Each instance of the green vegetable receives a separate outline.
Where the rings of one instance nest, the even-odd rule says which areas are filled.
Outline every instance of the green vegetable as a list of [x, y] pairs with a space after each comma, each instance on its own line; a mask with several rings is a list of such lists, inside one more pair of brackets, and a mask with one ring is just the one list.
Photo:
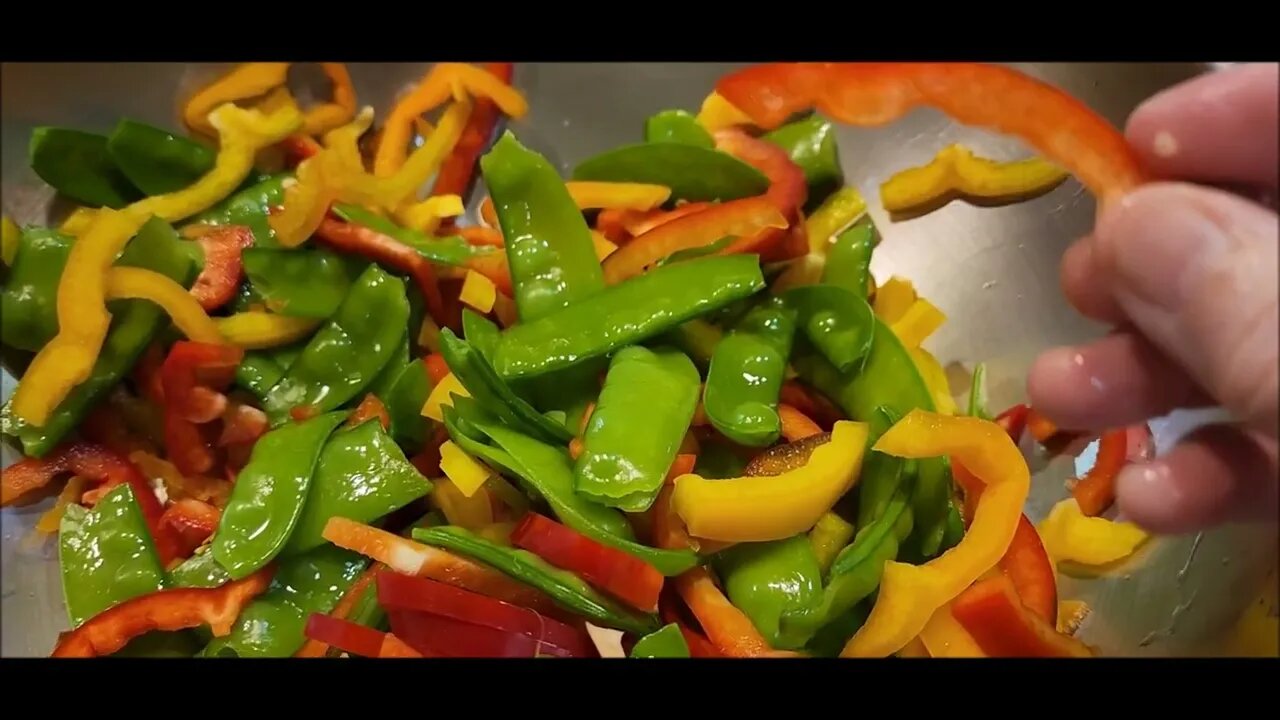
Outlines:
[[882, 515], [904, 478], [917, 472], [917, 463], [894, 456], [881, 453], [870, 449], [885, 432], [902, 417], [889, 406], [879, 406], [867, 420], [869, 426], [868, 447], [858, 485], [858, 509], [856, 519], [856, 528], [863, 529], [875, 522]]
[[611, 360], [603, 389], [583, 437], [583, 449], [574, 466], [574, 485], [576, 492], [600, 503], [630, 512], [641, 512], [648, 509], [656, 498], [696, 410], [700, 378], [694, 364], [683, 353], [668, 349], [651, 350], [638, 346], [630, 346], [618, 351]]
[[679, 348], [687, 354], [701, 370], [707, 370], [716, 349], [725, 335], [720, 327], [701, 318], [695, 318], [677, 326], [663, 336], [664, 341]]
[[265, 434], [255, 443], [248, 463], [239, 473], [213, 539], [212, 550], [217, 562], [236, 580], [246, 577], [270, 562], [284, 547], [302, 514], [319, 456], [327, 438], [345, 418], [345, 412], [320, 415], [300, 423], [291, 423]]
[[93, 207], [104, 206], [119, 209], [139, 198], [139, 194], [113, 162], [108, 151], [106, 137], [73, 129], [43, 126], [33, 129], [28, 149], [30, 166], [39, 177], [59, 192], [77, 201]]
[[111, 657], [128, 658], [193, 658], [200, 650], [203, 645], [195, 631], [165, 632], [152, 631], [132, 640], [123, 648], [111, 655]]
[[986, 398], [987, 394], [986, 383], [986, 368], [985, 363], [978, 363], [973, 372], [969, 397], [967, 407], [967, 415], [990, 421], [992, 417], [986, 409]]
[[783, 298], [787, 305], [796, 310], [798, 325], [813, 346], [842, 372], [855, 370], [858, 362], [867, 356], [873, 342], [877, 321], [865, 293], [855, 293], [835, 285], [814, 285], [792, 288], [784, 293]]
[[822, 284], [841, 287], [861, 297], [868, 296], [871, 272], [869, 267], [872, 259], [872, 253], [878, 242], [876, 230], [869, 220], [855, 224], [838, 236], [827, 246], [825, 263], [822, 275]]
[[247, 226], [255, 237], [254, 248], [275, 248], [279, 247], [268, 221], [270, 208], [282, 205], [284, 197], [284, 181], [293, 175], [286, 173], [266, 177], [268, 178], [234, 193], [210, 209], [192, 218], [190, 224], [231, 225]]
[[403, 369], [409, 362], [409, 347], [410, 343], [406, 327], [395, 350], [369, 385], [368, 392], [375, 394], [380, 398], [390, 392], [391, 387]]
[[846, 644], [864, 624], [870, 612], [868, 601], [857, 604], [852, 608], [820, 628], [805, 647], [806, 651], [816, 657], [834, 658], [838, 657]]
[[194, 555], [183, 562], [168, 573], [168, 584], [173, 587], [184, 588], [212, 588], [219, 587], [231, 581], [231, 577], [223, 567], [217, 563], [212, 552], [207, 550]]
[[305, 347], [305, 341], [290, 345], [265, 350], [247, 351], [236, 371], [235, 384], [248, 390], [261, 401], [265, 399], [270, 391], [280, 380]]
[[274, 426], [286, 421], [292, 408], [309, 405], [322, 412], [340, 407], [367, 388], [397, 350], [406, 328], [409, 309], [403, 280], [388, 274], [375, 265], [370, 265], [359, 277], [332, 318], [316, 332], [298, 358], [264, 399], [263, 406]]
[[276, 313], [297, 317], [328, 318], [337, 310], [355, 280], [369, 263], [316, 248], [283, 250], [252, 248], [242, 250], [242, 261], [246, 277], [263, 303]]
[[57, 288], [71, 248], [74, 238], [51, 229], [36, 227], [27, 227], [22, 229], [13, 263], [0, 291], [0, 342], [13, 348], [36, 352], [57, 334], [58, 324], [56, 309]]
[[631, 652], [630, 657], [635, 658], [690, 658], [690, 652], [687, 644], [678, 626], [673, 623], [664, 626], [657, 631], [643, 637], [636, 643]]
[[72, 626], [76, 627], [101, 612], [122, 602], [163, 588], [165, 576], [144, 517], [129, 484], [121, 484], [103, 496], [92, 510], [73, 503], [66, 507], [59, 529], [59, 563], [61, 568], [64, 599]]
[[305, 625], [311, 613], [329, 613], [368, 564], [368, 558], [328, 544], [310, 552], [281, 562], [267, 591], [244, 608], [228, 636], [214, 639], [201, 653], [207, 657], [290, 657], [305, 643]]
[[748, 312], [731, 333], [716, 346], [707, 376], [703, 398], [706, 415], [716, 429], [730, 439], [742, 445], [760, 447], [772, 444], [780, 435], [781, 425], [776, 409], [796, 326], [796, 311], [778, 299], [770, 299]]
[[287, 555], [303, 553], [324, 544], [323, 530], [330, 517], [342, 517], [364, 523], [371, 522], [428, 494], [433, 486], [407, 460], [395, 442], [384, 432], [375, 418], [353, 428], [337, 432], [328, 440], [320, 454], [301, 514], [281, 553]]
[[768, 178], [754, 167], [726, 153], [713, 149], [678, 143], [645, 143], [616, 148], [583, 161], [573, 171], [573, 180], [586, 180], [645, 183], [666, 186], [672, 190], [670, 200], [709, 201], [724, 201], [763, 194], [769, 186]]
[[655, 267], [660, 267], [664, 265], [717, 254], [732, 244], [736, 238], [732, 236], [727, 236], [699, 247], [687, 248], [674, 252], [658, 261]]
[[379, 396], [387, 410], [391, 421], [390, 432], [395, 441], [410, 452], [420, 449], [427, 439], [429, 428], [429, 421], [421, 415], [421, 410], [431, 390], [431, 383], [423, 360], [419, 358], [405, 365], [392, 382], [384, 395]]
[[676, 143], [710, 149], [714, 149], [714, 139], [697, 121], [694, 115], [684, 110], [676, 109], [662, 111], [648, 118], [645, 125], [645, 142], [650, 143]]
[[522, 550], [500, 546], [459, 527], [445, 526], [415, 529], [412, 534], [414, 539], [432, 546], [444, 548], [489, 565], [518, 580], [543, 591], [562, 607], [602, 625], [637, 633], [649, 633], [658, 627], [656, 616], [637, 612], [625, 607], [597, 591], [573, 573], [556, 568], [532, 553]]
[[780, 628], [780, 619], [786, 612], [806, 608], [816, 604], [822, 592], [821, 569], [807, 534], [800, 534], [783, 540], [753, 543], [740, 543], [717, 554], [716, 566], [729, 600], [747, 615], [771, 646], [781, 649], [800, 648], [808, 639], [807, 634], [783, 633]]
[[766, 134], [761, 138], [786, 150], [791, 158], [803, 171], [808, 189], [808, 208], [817, 207], [827, 195], [844, 184], [844, 175], [840, 164], [835, 129], [831, 123], [815, 113], [805, 118], [782, 126]]
[[750, 295], [765, 287], [757, 257], [749, 254], [696, 259], [662, 267], [607, 288], [591, 300], [505, 330], [495, 353], [495, 367], [504, 379], [537, 375], [570, 366], [659, 335], [694, 317]]
[[214, 167], [216, 155], [215, 151], [193, 140], [144, 123], [129, 119], [120, 119], [107, 140], [107, 150], [116, 168], [142, 193], [149, 196], [161, 195], [184, 189], [198, 180]]
[[419, 231], [403, 227], [358, 205], [350, 204], [335, 204], [332, 208], [333, 212], [346, 221], [365, 227], [392, 238], [414, 249], [421, 256], [433, 262], [457, 267], [465, 265], [467, 261], [474, 257], [496, 252], [495, 248], [484, 246], [473, 246], [460, 236], [430, 237]]
[[736, 451], [729, 443], [713, 437], [700, 443], [700, 451], [697, 457], [694, 472], [706, 479], [729, 479], [741, 477], [744, 473], [748, 461]]

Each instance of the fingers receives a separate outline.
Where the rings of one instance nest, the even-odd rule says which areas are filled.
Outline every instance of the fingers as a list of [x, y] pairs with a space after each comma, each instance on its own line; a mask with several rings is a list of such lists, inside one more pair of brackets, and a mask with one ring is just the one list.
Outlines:
[[1208, 404], [1205, 395], [1179, 368], [1141, 337], [1131, 332], [1120, 331], [1086, 345], [1052, 349], [1042, 354], [1034, 364], [1028, 377], [1028, 393], [1034, 406], [1064, 428], [1074, 430], [1102, 430], [1130, 425], [1165, 414], [1177, 408], [1196, 407]]
[[1278, 66], [1274, 63], [1237, 66], [1204, 75], [1155, 95], [1138, 108], [1129, 119], [1125, 134], [1147, 167], [1160, 177], [1263, 185], [1273, 188], [1277, 185]]
[[1064, 254], [1060, 268], [1060, 282], [1067, 298], [1078, 311], [1087, 317], [1114, 325], [1122, 324], [1124, 317], [1123, 312], [1112, 296], [1105, 278], [1101, 277], [1093, 257], [1093, 241], [1091, 237], [1085, 237], [1072, 244]]
[[1275, 520], [1277, 509], [1277, 459], [1275, 441], [1231, 426], [1217, 425], [1200, 429], [1183, 440], [1169, 453], [1153, 461], [1124, 467], [1117, 479], [1117, 498], [1121, 513], [1128, 519], [1153, 532], [1168, 534], [1191, 532], [1232, 520]]

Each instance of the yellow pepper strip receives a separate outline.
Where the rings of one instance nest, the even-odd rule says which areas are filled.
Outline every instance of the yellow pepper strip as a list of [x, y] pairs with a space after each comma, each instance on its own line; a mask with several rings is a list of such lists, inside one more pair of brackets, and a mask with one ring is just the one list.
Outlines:
[[939, 414], [948, 415], [956, 415], [958, 407], [951, 392], [945, 370], [933, 355], [923, 348], [907, 348], [908, 353], [912, 358], [934, 401], [935, 408]]
[[617, 245], [610, 241], [602, 234], [595, 230], [590, 230], [591, 235], [596, 255], [599, 261], [602, 262], [618, 249]]
[[484, 526], [476, 531], [477, 535], [503, 547], [511, 547], [512, 543], [510, 537], [514, 531], [517, 523], [510, 521], [508, 522], [494, 522]]
[[900, 171], [883, 183], [880, 189], [882, 206], [888, 211], [895, 212], [926, 205], [954, 191], [969, 197], [992, 199], [1023, 197], [1051, 189], [1067, 177], [1068, 173], [1059, 166], [1037, 157], [1013, 162], [999, 162], [974, 156], [973, 152], [964, 146], [953, 144], [942, 149], [928, 165]]
[[919, 347], [923, 341], [944, 324], [947, 318], [943, 312], [927, 300], [919, 297], [898, 320], [890, 325], [893, 331], [906, 347], [910, 348]]
[[833, 512], [827, 512], [818, 521], [809, 533], [809, 539], [813, 547], [820, 567], [824, 576], [838, 554], [853, 538], [855, 531], [855, 527]]
[[332, 101], [314, 106], [307, 110], [304, 119], [303, 131], [308, 135], [320, 135], [347, 123], [355, 116], [357, 108], [356, 96], [350, 75], [344, 63], [320, 63], [322, 69], [332, 84]]
[[902, 318], [918, 298], [917, 294], [911, 281], [895, 275], [877, 289], [873, 306], [874, 312], [882, 322], [891, 325]]
[[919, 637], [916, 637], [895, 654], [897, 658], [927, 658], [931, 657], [928, 650]]
[[420, 138], [424, 139], [434, 132], [435, 128], [431, 122], [420, 116], [413, 117], [414, 128]]
[[451, 441], [447, 441], [440, 446], [440, 468], [464, 496], [470, 498], [483, 486], [493, 473], [488, 467], [476, 460]]
[[930, 618], [918, 637], [923, 643], [929, 655], [936, 658], [980, 658], [986, 656], [973, 638], [954, 617], [948, 604], [937, 609]]
[[433, 491], [430, 498], [443, 513], [449, 524], [475, 531], [492, 524], [494, 520], [489, 495], [481, 488], [470, 497], [464, 494], [449, 477], [433, 479]]
[[444, 113], [437, 124], [436, 131], [418, 148], [410, 155], [401, 168], [385, 180], [371, 183], [376, 195], [382, 199], [385, 208], [393, 208], [412, 196], [438, 169], [460, 139], [471, 110], [471, 102], [454, 102]]
[[0, 261], [7, 266], [11, 266], [15, 258], [18, 249], [21, 232], [17, 225], [8, 216], [0, 217]]
[[327, 215], [330, 205], [339, 199], [345, 174], [364, 172], [357, 145], [358, 139], [373, 123], [373, 108], [365, 108], [348, 124], [329, 132], [325, 138], [325, 149], [300, 163], [295, 174], [295, 181], [286, 188], [282, 211], [267, 218], [279, 244], [287, 248], [297, 247], [312, 236]]
[[441, 332], [440, 328], [430, 316], [429, 314], [424, 314], [417, 339], [418, 345], [426, 348], [433, 352], [440, 352], [440, 344], [439, 339]]
[[218, 326], [207, 314], [196, 299], [183, 286], [164, 275], [153, 271], [130, 267], [118, 267], [110, 269], [106, 276], [106, 299], [144, 299], [154, 303], [164, 309], [178, 329], [192, 341], [219, 344], [225, 342]]
[[61, 519], [68, 505], [78, 503], [85, 489], [86, 480], [79, 476], [72, 476], [58, 496], [53, 507], [41, 515], [34, 527], [35, 532], [45, 535], [52, 534], [59, 530]]
[[866, 211], [866, 201], [854, 187], [845, 186], [830, 195], [822, 204], [806, 221], [806, 230], [810, 244], [810, 252], [825, 252], [829, 240], [859, 219]]
[[736, 125], [752, 125], [751, 118], [716, 92], [713, 92], [704, 99], [695, 120], [702, 125], [708, 132], [713, 132]]
[[1093, 566], [1103, 565], [1126, 558], [1148, 539], [1148, 534], [1132, 523], [1126, 522], [1114, 522], [1105, 518], [1084, 516], [1075, 498], [1068, 498], [1056, 504], [1045, 519], [1037, 527], [1046, 551], [1055, 564], [1066, 561]]
[[452, 395], [456, 394], [465, 397], [470, 397], [469, 393], [459, 380], [452, 373], [448, 373], [431, 391], [421, 411], [422, 415], [438, 422], [443, 422], [442, 406], [446, 405], [452, 407]]
[[690, 535], [711, 540], [741, 542], [779, 540], [810, 530], [818, 521], [858, 480], [868, 435], [868, 426], [863, 423], [840, 421], [835, 424], [830, 441], [818, 447], [803, 466], [776, 476], [749, 476], [726, 480], [709, 480], [692, 473], [676, 478], [672, 502], [677, 514], [684, 522]]
[[1074, 635], [1092, 610], [1085, 602], [1077, 600], [1063, 600], [1059, 602], [1056, 628], [1059, 633], [1070, 636]]
[[203, 88], [188, 100], [183, 109], [183, 118], [187, 127], [213, 135], [215, 127], [208, 115], [221, 105], [262, 95], [286, 83], [289, 63], [277, 62], [241, 63], [230, 72]]
[[225, 342], [246, 349], [264, 349], [288, 344], [308, 336], [322, 321], [321, 319], [286, 316], [267, 312], [247, 311], [225, 317], [215, 318], [214, 321]]
[[843, 648], [842, 657], [885, 657], [897, 651], [922, 632], [937, 609], [943, 607], [999, 562], [1013, 539], [1030, 488], [1030, 474], [1022, 454], [1004, 430], [995, 423], [971, 417], [946, 416], [915, 409], [887, 431], [872, 448], [879, 452], [906, 458], [952, 457], [987, 484], [978, 502], [971, 525], [958, 544], [922, 566], [891, 561], [886, 563], [876, 603], [865, 623]]
[[59, 331], [36, 355], [18, 385], [12, 398], [13, 411], [22, 420], [36, 427], [42, 426], [52, 411], [76, 385], [88, 378], [105, 338], [111, 317], [105, 306], [107, 272], [130, 238], [134, 236], [147, 217], [103, 208], [93, 215], [89, 226], [72, 246], [58, 286], [56, 302]]
[[661, 185], [621, 182], [587, 181], [568, 181], [565, 185], [576, 205], [581, 209], [597, 209], [604, 208], [646, 211], [660, 206], [670, 198], [671, 189]]
[[496, 286], [489, 278], [473, 270], [467, 270], [460, 293], [459, 300], [482, 314], [486, 314], [491, 311], [496, 300]]
[[448, 194], [428, 197], [420, 202], [406, 204], [399, 207], [394, 214], [400, 225], [428, 234], [434, 234], [443, 219], [462, 215], [465, 211], [465, 207], [459, 195]]

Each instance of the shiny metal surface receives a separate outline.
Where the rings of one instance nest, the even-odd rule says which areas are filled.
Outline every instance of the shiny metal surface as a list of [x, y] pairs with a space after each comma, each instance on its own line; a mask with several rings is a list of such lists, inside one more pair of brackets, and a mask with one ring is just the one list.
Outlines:
[[[893, 223], [876, 204], [878, 183], [897, 170], [927, 161], [946, 143], [963, 142], [991, 158], [1016, 158], [1027, 154], [1018, 141], [955, 125], [938, 113], [922, 110], [893, 125], [875, 130], [840, 129], [839, 144], [847, 178], [867, 196], [884, 241], [876, 253], [872, 271], [881, 283], [894, 273], [911, 278], [920, 292], [948, 313], [949, 321], [927, 344], [944, 365], [967, 368], [985, 359], [993, 408], [1024, 400], [1023, 377], [1037, 350], [1089, 338], [1105, 330], [1073, 313], [1058, 289], [1058, 259], [1069, 242], [1092, 227], [1095, 203], [1074, 180], [1033, 201], [989, 209], [956, 202], [923, 217]], [[1062, 578], [1060, 597], [1086, 600], [1094, 610], [1081, 631], [1084, 639], [1111, 655], [1210, 654], [1276, 565], [1276, 527], [1236, 526], [1198, 536], [1155, 539], [1121, 568], [1100, 579]], [[175, 64], [5, 65], [0, 70], [0, 128], [3, 211], [21, 223], [44, 221], [53, 193], [27, 168], [26, 143], [33, 125], [52, 124], [107, 131], [121, 115], [176, 128], [178, 99], [218, 68]], [[728, 66], [711, 64], [548, 64], [518, 66], [515, 81], [531, 101], [530, 115], [511, 126], [523, 142], [549, 156], [563, 170], [597, 152], [640, 139], [646, 116], [671, 106], [695, 109]], [[1, 655], [46, 655], [65, 622], [53, 541], [34, 545], [24, 539], [46, 504], [0, 512]], [[1034, 64], [1022, 68], [1075, 94], [1119, 126], [1137, 103], [1154, 92], [1208, 69], [1206, 64]], [[394, 94], [418, 77], [427, 64], [351, 65], [360, 101], [385, 112]], [[1063, 482], [1074, 473], [1070, 457], [1037, 469], [1029, 512], [1037, 520], [1065, 493]], [[1200, 418], [1190, 413], [1153, 423], [1160, 449]], [[17, 459], [11, 448], [4, 448], [4, 465]], [[3, 394], [8, 397], [14, 381], [5, 374]], [[965, 383], [952, 383], [957, 395], [967, 390]]]

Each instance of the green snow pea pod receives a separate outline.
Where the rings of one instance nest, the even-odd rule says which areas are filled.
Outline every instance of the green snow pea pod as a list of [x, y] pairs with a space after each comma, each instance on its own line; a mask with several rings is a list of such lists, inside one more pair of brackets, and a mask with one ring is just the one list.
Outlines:
[[766, 140], [784, 149], [803, 172], [808, 186], [809, 208], [817, 207], [825, 197], [844, 183], [844, 175], [840, 164], [835, 129], [830, 122], [815, 113], [807, 117], [782, 126], [762, 136]]
[[714, 147], [714, 139], [697, 121], [694, 115], [683, 109], [664, 110], [648, 118], [645, 125], [645, 143], [657, 143], [661, 142], [676, 143], [710, 149]]
[[868, 602], [860, 602], [852, 608], [821, 627], [806, 645], [804, 649], [814, 657], [837, 658], [850, 638], [863, 626], [870, 612]]
[[495, 367], [503, 379], [537, 375], [572, 366], [591, 358], [601, 356], [627, 345], [636, 344], [665, 332], [692, 318], [753, 294], [765, 286], [757, 257], [753, 255], [732, 255], [691, 260], [662, 267], [607, 288], [587, 303], [580, 303], [533, 321], [519, 324], [504, 331], [495, 353]]
[[184, 588], [215, 588], [232, 581], [231, 577], [223, 567], [217, 563], [213, 553], [206, 548], [205, 551], [192, 556], [171, 570], [168, 575], [168, 584], [173, 587]]
[[31, 226], [22, 229], [15, 257], [8, 274], [0, 285], [0, 341], [9, 347], [36, 352], [57, 334], [58, 324], [56, 309], [57, 288], [71, 248], [74, 238], [51, 229]]
[[309, 405], [322, 412], [338, 408], [367, 388], [397, 350], [406, 331], [409, 309], [403, 280], [388, 274], [376, 265], [370, 265], [359, 277], [334, 315], [310, 340], [301, 354], [281, 379], [267, 394], [263, 406], [274, 426], [286, 421], [292, 408]]
[[241, 225], [249, 227], [255, 239], [254, 248], [275, 248], [279, 247], [268, 221], [271, 208], [282, 204], [284, 197], [284, 181], [293, 176], [289, 172], [273, 175], [234, 193], [213, 207], [191, 219], [190, 224], [231, 225]]
[[776, 409], [796, 326], [796, 312], [780, 300], [772, 298], [752, 309], [717, 346], [708, 371], [703, 398], [705, 411], [713, 426], [725, 436], [742, 445], [760, 447], [772, 444], [780, 435], [781, 425]]
[[272, 387], [280, 380], [305, 347], [304, 341], [281, 347], [246, 352], [236, 371], [235, 384], [249, 391], [260, 401], [264, 400]]
[[[904, 477], [912, 475], [916, 469], [916, 463], [868, 449], [858, 486], [858, 506], [855, 527], [862, 529], [873, 523], [882, 515], [890, 500], [896, 492]], [[872, 447], [882, 434], [900, 419], [900, 415], [889, 406], [879, 406], [869, 418], [868, 448]]]
[[281, 553], [285, 555], [294, 555], [309, 551], [325, 543], [322, 533], [330, 517], [342, 517], [366, 524], [429, 494], [433, 486], [406, 459], [402, 451], [376, 420], [371, 419], [355, 427], [335, 433], [321, 451], [300, 516]]
[[165, 574], [155, 550], [149, 529], [129, 484], [121, 484], [106, 494], [92, 510], [76, 504], [67, 505], [59, 530], [59, 556], [65, 604], [73, 627], [107, 609], [132, 598], [162, 589], [165, 582]]
[[28, 148], [29, 164], [37, 175], [61, 194], [92, 207], [104, 206], [119, 209], [139, 198], [140, 194], [114, 164], [108, 151], [108, 142], [105, 136], [68, 128], [43, 126], [33, 129]]
[[843, 372], [855, 370], [858, 362], [868, 355], [876, 329], [875, 315], [864, 293], [858, 294], [836, 285], [811, 285], [792, 288], [784, 293], [783, 300], [797, 312], [798, 326], [813, 345], [832, 363]]
[[487, 318], [468, 308], [462, 308], [462, 326], [464, 339], [480, 353], [485, 360], [492, 364], [493, 353], [501, 337], [501, 331], [498, 326]]
[[413, 538], [419, 542], [453, 551], [480, 562], [490, 565], [513, 578], [545, 592], [556, 604], [569, 611], [585, 617], [598, 624], [641, 634], [651, 632], [658, 627], [656, 615], [638, 613], [609, 598], [593, 588], [575, 574], [555, 567], [528, 551], [500, 546], [457, 526], [417, 528], [413, 532]]
[[772, 647], [783, 649], [802, 647], [809, 637], [781, 632], [780, 619], [787, 611], [814, 606], [822, 595], [822, 574], [814, 549], [806, 534], [802, 533], [784, 540], [738, 544], [723, 551], [716, 556], [715, 564], [729, 600], [746, 614]]
[[710, 322], [703, 318], [695, 318], [677, 326], [663, 336], [662, 340], [681, 349], [703, 371], [707, 370], [716, 349], [724, 336], [724, 331], [717, 325]]
[[406, 327], [395, 350], [369, 385], [368, 392], [377, 395], [380, 399], [389, 393], [392, 385], [399, 376], [404, 367], [409, 364], [409, 349], [410, 343]]
[[[112, 320], [104, 343], [88, 379], [76, 386], [54, 410], [44, 425], [39, 427], [29, 425], [14, 414], [8, 402], [0, 412], [0, 433], [17, 438], [21, 442], [24, 454], [31, 457], [42, 457], [55, 447], [68, 433], [72, 431], [105, 394], [117, 385], [168, 321], [168, 317], [160, 307], [146, 300], [119, 300], [107, 303]], [[170, 225], [159, 218], [151, 218], [127, 245], [116, 265], [138, 267], [158, 272], [186, 287], [195, 279], [195, 269], [188, 250]]]
[[301, 516], [321, 450], [327, 438], [345, 418], [345, 413], [337, 412], [320, 415], [300, 423], [291, 423], [266, 433], [255, 443], [248, 463], [239, 473], [213, 539], [212, 552], [216, 560], [234, 580], [246, 577], [270, 562], [284, 547]]
[[630, 654], [631, 658], [651, 659], [656, 658], [690, 658], [690, 652], [687, 644], [677, 624], [671, 623], [637, 641]]
[[620, 147], [587, 159], [573, 169], [573, 180], [585, 180], [644, 183], [661, 185], [672, 189], [670, 200], [707, 201], [725, 201], [763, 194], [769, 186], [768, 178], [757, 169], [729, 154], [710, 148], [687, 144], [663, 142], [637, 144]]
[[395, 440], [409, 452], [419, 450], [426, 441], [430, 422], [420, 414], [431, 389], [431, 383], [423, 360], [419, 358], [414, 360], [403, 367], [384, 395], [379, 395], [390, 416], [390, 433]]
[[827, 246], [825, 263], [821, 281], [823, 285], [839, 286], [865, 298], [869, 292], [872, 253], [878, 242], [876, 230], [869, 220], [857, 223], [836, 236], [835, 240]]
[[975, 366], [972, 376], [971, 386], [966, 415], [990, 421], [992, 417], [986, 408], [987, 391], [986, 386], [986, 364], [980, 362]]
[[249, 283], [260, 298], [273, 312], [296, 317], [328, 318], [337, 310], [355, 280], [369, 263], [362, 260], [315, 248], [279, 250], [250, 247], [242, 250], [242, 263]]
[[583, 437], [583, 449], [574, 466], [574, 489], [599, 503], [629, 512], [642, 512], [652, 506], [695, 413], [700, 380], [696, 367], [682, 352], [661, 348], [652, 350], [639, 346], [629, 346], [617, 352], [611, 360], [604, 385]]
[[311, 613], [329, 613], [369, 563], [367, 557], [330, 545], [325, 545], [305, 554], [281, 561], [267, 592], [252, 601], [241, 613], [229, 635], [214, 639], [201, 653], [206, 657], [290, 657], [305, 643], [305, 626]]
[[139, 190], [147, 196], [161, 195], [184, 189], [202, 177], [214, 167], [216, 155], [214, 150], [189, 138], [137, 121], [125, 118], [118, 121], [107, 141], [107, 150], [117, 169]]

